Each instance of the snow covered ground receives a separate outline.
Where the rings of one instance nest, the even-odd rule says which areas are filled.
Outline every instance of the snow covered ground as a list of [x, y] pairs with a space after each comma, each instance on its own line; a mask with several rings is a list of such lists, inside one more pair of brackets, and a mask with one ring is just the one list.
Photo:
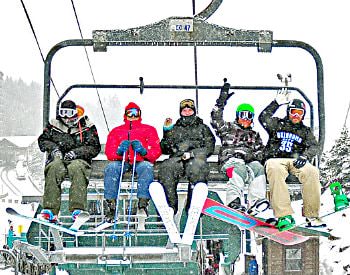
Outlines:
[[[337, 275], [343, 275], [350, 274], [350, 209], [345, 210], [323, 218], [323, 219], [327, 224], [333, 238], [329, 239], [324, 237], [320, 237], [320, 275], [328, 275], [332, 274]], [[6, 215], [5, 208], [9, 205], [5, 204], [0, 204], [0, 217], [4, 217], [0, 221], [1, 234], [0, 241], [1, 247], [4, 243], [4, 235], [8, 229], [8, 219], [12, 220], [16, 235], [16, 231], [19, 225], [23, 225], [23, 230], [26, 231], [29, 226], [29, 224], [20, 219], [15, 219]], [[333, 198], [331, 195], [329, 189], [322, 195], [321, 202], [321, 215], [329, 212], [334, 208]], [[301, 201], [297, 201], [292, 203], [295, 210], [294, 218], [295, 217], [297, 223], [303, 223], [304, 219], [301, 215]], [[34, 213], [35, 205], [17, 205], [15, 209], [20, 210], [29, 215]], [[239, 261], [235, 267], [235, 274], [244, 274], [244, 259], [243, 254]], [[256, 247], [254, 247], [252, 251], [256, 251], [258, 263], [262, 263], [261, 262], [261, 244]], [[14, 274], [14, 272], [1, 270], [1, 275], [5, 275]], [[266, 211], [263, 217], [270, 217], [272, 214]], [[68, 273], [58, 271], [56, 274], [66, 274]], [[258, 266], [261, 270], [261, 264]]]

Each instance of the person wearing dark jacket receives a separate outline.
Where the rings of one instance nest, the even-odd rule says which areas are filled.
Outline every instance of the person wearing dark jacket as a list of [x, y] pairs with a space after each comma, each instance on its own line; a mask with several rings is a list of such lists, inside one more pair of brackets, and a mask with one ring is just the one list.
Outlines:
[[216, 104], [211, 113], [211, 124], [220, 140], [222, 145], [219, 154], [219, 162], [221, 165], [221, 171], [227, 175], [228, 179], [226, 197], [226, 205], [237, 210], [245, 211], [246, 207], [243, 204], [243, 192], [245, 183], [249, 184], [248, 193], [248, 213], [254, 215], [265, 210], [269, 207], [269, 203], [266, 199], [266, 179], [263, 165], [261, 163], [264, 146], [259, 133], [253, 130], [254, 108], [250, 104], [244, 103], [240, 104], [236, 110], [236, 118], [234, 122], [226, 122], [223, 118], [223, 112], [228, 100], [234, 93], [229, 93], [230, 83], [225, 83], [216, 102]]
[[[295, 175], [302, 184], [303, 206], [303, 216], [305, 216], [308, 224], [312, 226], [321, 226], [322, 222], [319, 218], [321, 186], [319, 180], [319, 170], [309, 162], [319, 153], [319, 147], [315, 137], [310, 128], [302, 123], [306, 113], [306, 107], [304, 102], [299, 99], [294, 99], [289, 103], [289, 93], [285, 89], [277, 92], [276, 99], [269, 104], [262, 112], [259, 117], [260, 122], [269, 135], [269, 138], [264, 151], [266, 161], [265, 165], [266, 169], [266, 173], [270, 188], [270, 198], [275, 217], [278, 218], [277, 227], [281, 230], [287, 230], [295, 225], [295, 221], [292, 215], [294, 213], [292, 208], [286, 180], [289, 173]], [[287, 104], [287, 114], [285, 118], [272, 117], [280, 106]]]
[[72, 219], [75, 220], [76, 216], [83, 210], [87, 210], [87, 185], [88, 187], [92, 159], [97, 156], [101, 149], [99, 138], [95, 125], [91, 122], [87, 116], [79, 116], [76, 103], [70, 100], [66, 100], [61, 103], [56, 118], [51, 120], [38, 138], [38, 144], [41, 151], [47, 153], [47, 158], [44, 172], [45, 176], [45, 185], [43, 199], [43, 208], [40, 217], [55, 223], [60, 209], [61, 199], [61, 184], [67, 175], [71, 182], [69, 194], [69, 209], [72, 213]]
[[189, 208], [193, 189], [197, 183], [203, 183], [207, 184], [207, 180], [209, 173], [209, 166], [206, 160], [214, 151], [215, 143], [215, 138], [209, 127], [203, 123], [203, 120], [196, 115], [195, 102], [191, 99], [185, 99], [180, 102], [180, 117], [176, 122], [174, 126], [170, 118], [166, 119], [163, 129], [163, 137], [161, 141], [162, 154], [168, 154], [170, 157], [162, 162], [159, 168], [159, 182], [163, 185], [169, 206], [174, 210], [175, 215], [178, 210], [178, 203], [177, 186], [181, 177], [185, 176], [190, 183], [188, 189], [187, 209]]
[[125, 107], [124, 120], [124, 124], [114, 128], [108, 135], [105, 150], [107, 158], [110, 162], [105, 169], [104, 174], [104, 185], [105, 189], [104, 194], [107, 204], [106, 221], [114, 220], [116, 200], [118, 195], [119, 184], [123, 162], [123, 154], [124, 156], [124, 166], [123, 173], [132, 169], [134, 158], [136, 156], [136, 161], [135, 170], [138, 177], [137, 185], [138, 211], [137, 216], [147, 216], [147, 209], [150, 196], [148, 188], [151, 182], [153, 182], [153, 166], [155, 162], [161, 154], [160, 141], [156, 129], [152, 126], [142, 123], [141, 110], [139, 106], [132, 101]]

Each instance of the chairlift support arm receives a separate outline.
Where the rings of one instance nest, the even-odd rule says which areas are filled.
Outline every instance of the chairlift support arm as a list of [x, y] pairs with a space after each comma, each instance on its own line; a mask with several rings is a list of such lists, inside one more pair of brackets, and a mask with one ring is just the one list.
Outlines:
[[316, 50], [308, 44], [299, 41], [289, 40], [273, 40], [273, 35], [272, 31], [266, 30], [239, 30], [208, 23], [197, 16], [193, 17], [172, 17], [160, 21], [156, 23], [140, 27], [123, 30], [99, 30], [93, 31], [93, 39], [87, 39], [65, 40], [55, 45], [49, 52], [45, 60], [44, 76], [43, 123], [44, 127], [49, 119], [50, 101], [50, 88], [51, 66], [52, 60], [55, 54], [60, 50], [66, 47], [78, 46], [93, 47], [94, 51], [107, 51], [108, 46], [219, 46], [242, 47], [256, 47], [259, 52], [271, 52], [273, 47], [298, 48], [305, 50], [312, 55], [316, 65], [317, 75], [318, 109], [319, 115], [319, 141], [322, 151], [324, 146], [325, 132], [324, 93], [323, 78], [323, 67], [321, 59]]

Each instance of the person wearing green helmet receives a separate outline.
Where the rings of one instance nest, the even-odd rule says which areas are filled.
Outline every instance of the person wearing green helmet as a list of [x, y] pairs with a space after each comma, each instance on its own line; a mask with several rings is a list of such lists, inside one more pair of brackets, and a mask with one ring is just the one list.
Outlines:
[[[269, 206], [269, 202], [266, 198], [266, 180], [263, 166], [261, 163], [264, 147], [260, 134], [252, 129], [255, 112], [253, 106], [247, 103], [243, 103], [238, 106], [236, 110], [236, 117], [234, 122], [226, 122], [223, 118], [223, 114], [227, 101], [234, 93], [229, 93], [230, 83], [225, 83], [211, 113], [211, 124], [221, 141], [221, 146], [219, 154], [219, 162], [221, 166], [221, 171], [227, 175], [228, 179], [226, 198], [223, 199], [224, 203], [230, 207], [238, 210], [245, 211], [252, 216], [266, 210]], [[248, 202], [248, 211], [245, 205], [243, 192], [245, 184], [249, 185], [247, 198]]]

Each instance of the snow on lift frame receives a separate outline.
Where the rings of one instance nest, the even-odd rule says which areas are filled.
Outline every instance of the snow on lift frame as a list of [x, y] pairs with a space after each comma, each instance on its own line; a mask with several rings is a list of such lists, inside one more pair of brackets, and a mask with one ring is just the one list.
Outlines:
[[[257, 47], [258, 52], [271, 53], [273, 47], [296, 48], [303, 49], [311, 55], [315, 61], [317, 77], [318, 134], [320, 149], [320, 155], [323, 151], [325, 139], [325, 122], [323, 66], [321, 58], [317, 51], [311, 46], [305, 42], [292, 40], [273, 40], [273, 32], [269, 30], [239, 30], [209, 23], [205, 21], [218, 9], [223, 0], [213, 0], [206, 9], [192, 17], [171, 17], [149, 25], [123, 30], [118, 29], [114, 30], [94, 30], [92, 34], [93, 39], [77, 39], [67, 40], [60, 42], [51, 48], [45, 60], [44, 77], [43, 122], [44, 128], [49, 119], [50, 109], [50, 95], [51, 65], [54, 55], [60, 50], [66, 47], [77, 46], [92, 46], [95, 52], [106, 52], [108, 47], [113, 46], [173, 46], [177, 47], [186, 46], [198, 47], [203, 46], [253, 47]], [[223, 86], [183, 85], [145, 85], [141, 76], [138, 84], [134, 85], [82, 84], [72, 85], [61, 95], [57, 103], [57, 108], [64, 97], [74, 88], [106, 88], [139, 89], [142, 95], [145, 89], [194, 89], [197, 91], [201, 89], [211, 89], [218, 90]], [[288, 90], [297, 92], [303, 97], [310, 107], [310, 127], [314, 132], [314, 108], [312, 103], [302, 90], [295, 87], [288, 87]], [[286, 88], [284, 86], [230, 86], [234, 90], [277, 90]]]

